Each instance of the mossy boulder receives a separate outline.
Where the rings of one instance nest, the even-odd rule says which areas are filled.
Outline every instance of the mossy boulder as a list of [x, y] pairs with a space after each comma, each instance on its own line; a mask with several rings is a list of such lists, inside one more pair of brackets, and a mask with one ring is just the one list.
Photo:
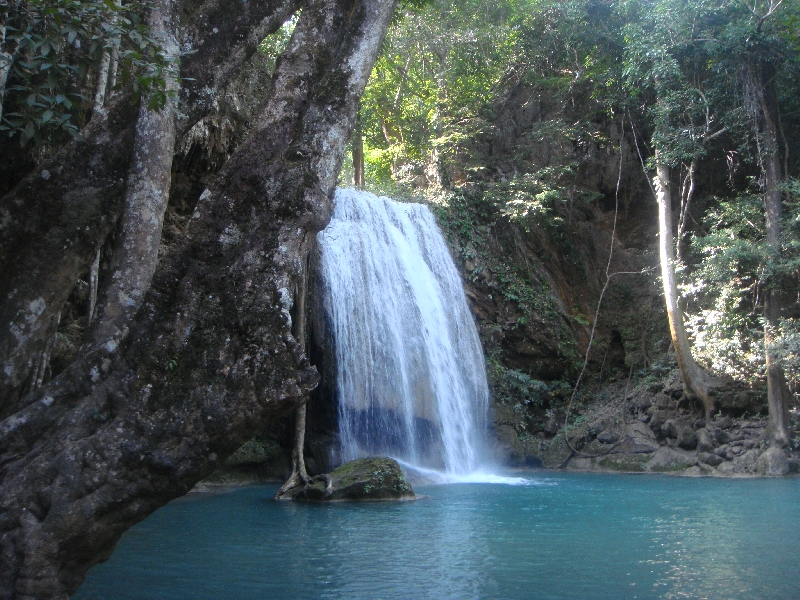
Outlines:
[[294, 500], [317, 501], [339, 501], [392, 500], [411, 499], [415, 497], [413, 490], [395, 459], [383, 457], [372, 457], [359, 459], [345, 463], [331, 472], [328, 476], [330, 480], [330, 488], [325, 478], [318, 478], [310, 485], [297, 489], [296, 493], [290, 494]]

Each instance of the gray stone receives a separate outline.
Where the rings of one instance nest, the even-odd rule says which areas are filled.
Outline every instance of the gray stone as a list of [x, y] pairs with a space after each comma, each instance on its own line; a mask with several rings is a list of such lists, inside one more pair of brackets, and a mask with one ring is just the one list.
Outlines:
[[649, 441], [655, 440], [655, 435], [651, 429], [646, 424], [639, 422], [632, 422], [626, 426], [626, 432], [634, 438], [642, 438]]
[[689, 467], [694, 461], [694, 456], [684, 451], [662, 446], [654, 454], [652, 458], [647, 464], [648, 469], [652, 471], [663, 472], [667, 472], [682, 471]]
[[790, 469], [789, 463], [783, 451], [779, 448], [771, 448], [758, 457], [756, 464], [756, 469], [759, 474], [770, 476], [784, 476], [788, 474]]
[[712, 428], [710, 432], [716, 440], [718, 444], [723, 445], [729, 443], [731, 439], [730, 435], [725, 431], [721, 429], [717, 428]]
[[653, 414], [651, 419], [649, 423], [650, 428], [656, 433], [659, 434], [661, 433], [661, 427], [666, 420], [666, 411], [660, 410], [656, 410]]
[[762, 453], [759, 449], [754, 448], [746, 451], [746, 452], [736, 459], [736, 464], [748, 472], [753, 473], [757, 472], [757, 463], [758, 459]]
[[641, 394], [636, 400], [635, 405], [640, 411], [644, 411], [652, 406], [652, 402], [651, 397], [645, 394]]
[[731, 475], [734, 473], [735, 467], [732, 462], [727, 461], [720, 464], [717, 468], [720, 473], [726, 475]]
[[717, 455], [706, 452], [702, 452], [698, 457], [700, 461], [713, 467], [715, 467], [725, 462], [724, 459]]
[[696, 448], [698, 444], [698, 437], [691, 427], [685, 426], [680, 429], [678, 433], [677, 440], [679, 447], [680, 447], [686, 450], [692, 450]]
[[726, 429], [731, 427], [733, 423], [732, 419], [727, 416], [715, 419], [712, 424], [715, 428], [722, 429]]
[[656, 396], [655, 401], [657, 407], [662, 410], [668, 408], [670, 401], [670, 397], [663, 393]]
[[678, 432], [678, 428], [676, 424], [672, 421], [668, 421], [660, 427], [661, 434], [669, 438], [677, 438]]
[[695, 466], [690, 467], [683, 472], [681, 476], [690, 477], [702, 477], [706, 475], [699, 466], [695, 465]]
[[612, 430], [605, 430], [600, 433], [597, 437], [598, 441], [605, 444], [612, 444], [616, 442], [619, 438], [618, 434]]
[[703, 428], [699, 428], [696, 433], [697, 437], [697, 450], [700, 452], [712, 452], [714, 447], [712, 438], [707, 429]]

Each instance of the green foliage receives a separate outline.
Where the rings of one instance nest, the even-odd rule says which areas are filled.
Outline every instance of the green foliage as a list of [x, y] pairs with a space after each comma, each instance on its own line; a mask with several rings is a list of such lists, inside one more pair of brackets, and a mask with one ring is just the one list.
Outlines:
[[505, 368], [495, 356], [488, 359], [489, 375], [496, 401], [526, 409], [549, 406], [555, 397], [560, 399], [562, 390], [569, 388], [568, 384], [558, 381], [549, 384], [532, 378], [521, 370]]
[[258, 51], [268, 59], [268, 67], [271, 73], [274, 71], [277, 59], [286, 48], [299, 19], [299, 13], [295, 13], [273, 34], [268, 36], [259, 44]]
[[3, 50], [12, 60], [10, 78], [3, 97], [4, 112], [0, 128], [11, 136], [18, 134], [22, 145], [33, 140], [37, 145], [63, 131], [79, 139], [82, 114], [86, 111], [87, 96], [84, 84], [91, 71], [97, 67], [103, 52], [117, 51], [120, 76], [118, 85], [131, 84], [134, 102], [144, 97], [151, 109], [160, 109], [167, 99], [165, 75], [172, 65], [140, 16], [150, 7], [143, 2], [128, 2], [124, 7], [112, 0], [30, 0], [14, 3], [6, 17], [6, 39]]
[[[697, 254], [692, 260], [696, 267], [685, 276], [684, 290], [692, 302], [687, 317], [687, 327], [693, 338], [696, 357], [718, 372], [724, 372], [741, 379], [750, 380], [763, 376], [765, 366], [764, 353], [763, 290], [771, 288], [788, 297], [796, 294], [800, 264], [800, 229], [798, 225], [798, 209], [800, 205], [800, 185], [794, 179], [785, 186], [786, 193], [782, 248], [779, 256], [771, 255], [766, 244], [763, 200], [759, 194], [745, 193], [729, 199], [717, 199], [712, 208], [706, 211], [702, 224], [706, 233], [693, 236], [692, 246]], [[800, 350], [797, 333], [798, 321], [787, 317], [776, 334], [776, 343], [789, 377], [795, 379], [800, 376]]]

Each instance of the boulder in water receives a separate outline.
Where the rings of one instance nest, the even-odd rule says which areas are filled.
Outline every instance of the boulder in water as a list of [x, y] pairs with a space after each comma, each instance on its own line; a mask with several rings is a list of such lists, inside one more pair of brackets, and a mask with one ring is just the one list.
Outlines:
[[383, 457], [373, 457], [353, 460], [342, 465], [334, 470], [328, 475], [329, 481], [321, 477], [316, 478], [313, 483], [289, 493], [293, 500], [308, 501], [335, 501], [394, 500], [411, 499], [415, 497], [413, 490], [395, 459]]

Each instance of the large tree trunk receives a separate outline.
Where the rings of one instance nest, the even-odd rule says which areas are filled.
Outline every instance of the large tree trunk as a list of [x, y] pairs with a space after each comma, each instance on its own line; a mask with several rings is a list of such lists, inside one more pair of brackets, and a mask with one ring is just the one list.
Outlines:
[[654, 184], [659, 211], [659, 252], [664, 295], [671, 336], [678, 364], [684, 384], [684, 391], [689, 398], [702, 401], [707, 422], [709, 421], [714, 407], [714, 400], [711, 394], [714, 383], [710, 374], [697, 364], [692, 355], [691, 348], [683, 321], [683, 315], [680, 304], [674, 265], [675, 264], [672, 209], [672, 197], [670, 187], [670, 168], [663, 164], [657, 164]]
[[[764, 196], [766, 223], [766, 241], [772, 256], [776, 258], [781, 250], [781, 231], [782, 193], [780, 189], [781, 177], [781, 169], [777, 138], [777, 100], [774, 81], [775, 68], [771, 65], [767, 65], [762, 74], [759, 101], [763, 119], [763, 139], [762, 158], [765, 185]], [[783, 369], [774, 347], [775, 335], [780, 323], [781, 305], [778, 291], [769, 287], [764, 292], [765, 350], [767, 377], [767, 388], [769, 419], [769, 435], [771, 444], [780, 447], [786, 447], [792, 444], [789, 429], [788, 390]]]
[[35, 403], [0, 424], [0, 596], [22, 598], [67, 597], [80, 583], [89, 567], [108, 556], [124, 530], [173, 498], [183, 494], [263, 426], [265, 419], [294, 409], [319, 379], [291, 332], [291, 318], [286, 305], [303, 274], [310, 245], [330, 216], [332, 195], [347, 140], [354, 123], [356, 102], [363, 90], [394, 10], [394, 0], [312, 0], [307, 4], [273, 78], [273, 94], [254, 130], [201, 200], [187, 232], [187, 240], [162, 261], [126, 342], [114, 350], [104, 346], [77, 359], [64, 373], [35, 394]]
[[[112, 256], [110, 271], [100, 298], [96, 323], [92, 336], [93, 343], [118, 345], [127, 332], [127, 325], [140, 306], [156, 269], [164, 216], [168, 200], [176, 131], [176, 102], [179, 89], [176, 71], [165, 74], [166, 82], [165, 91], [169, 94], [166, 105], [159, 111], [150, 110], [145, 104], [140, 107], [135, 136], [133, 158], [128, 178], [123, 210]], [[179, 51], [174, 0], [164, 0], [150, 14], [148, 21], [152, 33], [168, 59], [177, 60]]]
[[8, 194], [0, 200], [0, 264], [4, 265], [0, 285], [0, 390], [0, 418], [4, 418], [22, 406], [22, 399], [29, 388], [35, 362], [54, 333], [57, 318], [75, 283], [96, 255], [98, 246], [108, 235], [119, 217], [133, 142], [136, 111], [128, 99], [120, 98], [108, 115], [92, 121], [85, 130], [86, 143], [72, 143], [24, 179]]
[[[115, 226], [122, 210], [127, 176], [132, 162], [137, 113], [127, 94], [121, 94], [81, 132], [87, 141], [72, 143], [32, 172], [0, 200], [0, 262], [3, 266], [0, 289], [0, 418], [4, 418], [23, 406], [37, 359], [52, 336], [55, 321], [78, 278], [87, 271], [97, 254], [98, 248]], [[301, 3], [297, 0], [278, 0], [244, 3], [239, 0], [180, 0], [178, 12], [188, 21], [182, 24], [183, 44], [197, 50], [182, 61], [182, 73], [187, 78], [181, 96], [181, 118], [178, 124], [178, 145], [185, 134], [212, 109], [215, 97], [257, 47], [256, 38], [276, 31]]]

